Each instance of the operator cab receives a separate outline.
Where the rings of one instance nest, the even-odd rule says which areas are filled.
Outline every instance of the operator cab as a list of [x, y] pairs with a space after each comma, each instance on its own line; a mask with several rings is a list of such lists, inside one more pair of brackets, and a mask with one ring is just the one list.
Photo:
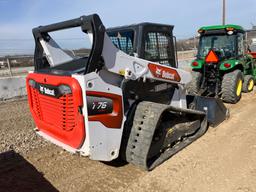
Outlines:
[[200, 36], [198, 53], [197, 55], [197, 59], [201, 59], [206, 57], [210, 50], [213, 50], [216, 54], [220, 60], [226, 59], [235, 58], [244, 54], [245, 48], [243, 38], [244, 40], [244, 35], [245, 31], [239, 26], [233, 25], [225, 25], [227, 26], [222, 26], [218, 29], [217, 30], [215, 25], [213, 29], [211, 31], [210, 27], [202, 27], [198, 32]]
[[177, 67], [176, 58], [176, 54], [175, 43], [173, 35], [173, 30], [174, 26], [154, 23], [141, 23], [137, 24], [130, 25], [117, 27], [107, 29], [107, 33], [110, 38], [115, 46], [126, 53], [132, 56], [136, 56], [140, 58], [159, 63], [165, 65], [173, 67]]

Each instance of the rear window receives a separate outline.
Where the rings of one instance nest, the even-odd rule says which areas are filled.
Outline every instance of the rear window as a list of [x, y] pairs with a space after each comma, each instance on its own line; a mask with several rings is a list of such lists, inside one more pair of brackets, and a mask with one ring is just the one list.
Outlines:
[[52, 38], [61, 48], [62, 49], [74, 56], [79, 57], [83, 57], [88, 56], [91, 50], [91, 43], [88, 34], [82, 32], [81, 27], [75, 27], [77, 28], [72, 28], [48, 33]]
[[44, 52], [43, 51], [44, 56], [43, 59], [46, 66], [51, 69], [55, 69], [67, 71], [77, 71], [82, 70], [86, 67], [87, 59], [91, 51], [91, 42], [88, 34], [82, 32], [81, 27], [77, 27], [75, 28], [61, 30], [48, 33], [49, 36], [47, 36], [43, 39], [40, 40], [40, 43], [43, 48]]
[[110, 32], [108, 32], [108, 36], [109, 36], [113, 44], [119, 49], [130, 55], [133, 55], [134, 49], [134, 31], [130, 30], [128, 31]]

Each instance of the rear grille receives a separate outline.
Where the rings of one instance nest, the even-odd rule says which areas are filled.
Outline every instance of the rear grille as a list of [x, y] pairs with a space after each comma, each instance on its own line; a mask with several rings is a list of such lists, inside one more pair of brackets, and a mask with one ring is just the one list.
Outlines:
[[47, 135], [49, 139], [53, 139], [61, 143], [71, 147], [75, 149], [79, 149], [82, 145], [86, 137], [85, 128], [85, 121], [84, 117], [82, 113], [83, 105], [83, 99], [82, 90], [79, 83], [76, 79], [69, 76], [56, 76], [44, 74], [36, 73], [29, 73], [26, 79], [27, 92], [30, 109], [38, 131], [43, 133]]
[[74, 95], [70, 94], [64, 95], [58, 98], [55, 98], [47, 96], [40, 94], [38, 90], [31, 87], [30, 88], [32, 99], [32, 107], [34, 112], [38, 118], [48, 124], [52, 125], [57, 128], [66, 131], [72, 131], [75, 127], [76, 123], [75, 118], [76, 112], [75, 114], [75, 110], [73, 96]]

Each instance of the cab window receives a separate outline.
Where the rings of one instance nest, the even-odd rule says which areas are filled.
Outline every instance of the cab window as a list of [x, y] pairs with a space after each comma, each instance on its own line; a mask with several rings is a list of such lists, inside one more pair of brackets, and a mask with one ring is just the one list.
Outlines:
[[134, 31], [130, 30], [128, 31], [110, 32], [108, 34], [113, 44], [119, 49], [130, 55], [133, 55], [134, 49]]
[[172, 55], [171, 47], [169, 46], [170, 44], [170, 40], [169, 35], [161, 32], [149, 32], [146, 34], [145, 43], [145, 59], [150, 61], [157, 62], [167, 65], [171, 65], [174, 61], [172, 61], [173, 56]]

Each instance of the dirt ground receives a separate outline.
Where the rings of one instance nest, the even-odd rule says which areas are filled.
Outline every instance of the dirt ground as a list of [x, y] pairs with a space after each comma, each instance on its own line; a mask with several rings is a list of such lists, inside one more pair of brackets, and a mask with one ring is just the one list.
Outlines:
[[244, 94], [242, 99], [237, 105], [228, 105], [231, 112], [231, 118], [215, 128], [210, 128], [205, 135], [152, 171], [148, 172], [143, 171], [131, 165], [114, 163], [110, 164], [90, 160], [87, 158], [71, 154], [51, 144], [44, 141], [33, 133], [33, 128], [35, 126], [31, 118], [27, 104], [25, 100], [0, 104], [0, 191], [102, 191], [142, 191], [195, 192], [199, 191], [206, 192], [256, 192], [256, 120], [255, 116], [256, 112], [256, 93]]

